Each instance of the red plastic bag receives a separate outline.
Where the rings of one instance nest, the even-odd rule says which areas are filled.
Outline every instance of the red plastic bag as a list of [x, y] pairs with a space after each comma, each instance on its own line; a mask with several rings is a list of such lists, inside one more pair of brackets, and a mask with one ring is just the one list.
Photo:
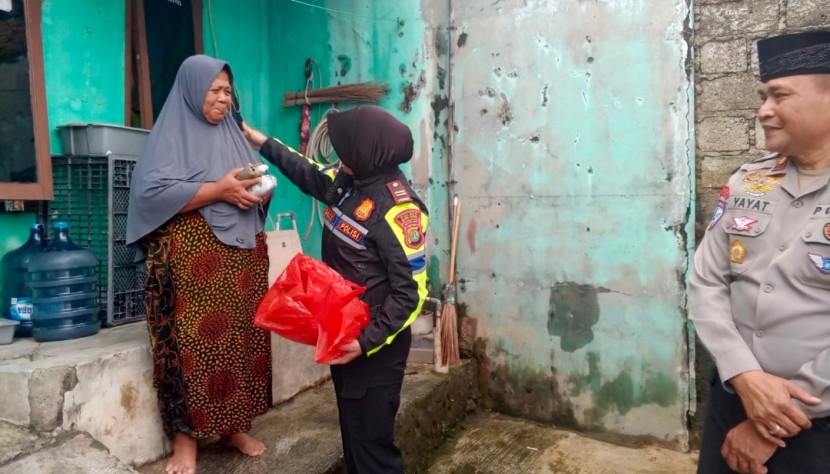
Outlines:
[[268, 291], [259, 306], [255, 318], [256, 325], [295, 342], [316, 346], [315, 361], [319, 363], [327, 363], [342, 355], [337, 348], [343, 344], [357, 338], [363, 328], [369, 323], [370, 317], [368, 306], [357, 297], [366, 289], [349, 281], [324, 263], [303, 254], [296, 254]]

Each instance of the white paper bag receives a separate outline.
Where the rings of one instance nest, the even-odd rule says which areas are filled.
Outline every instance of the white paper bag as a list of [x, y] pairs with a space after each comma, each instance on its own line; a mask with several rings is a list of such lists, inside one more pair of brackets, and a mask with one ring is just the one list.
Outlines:
[[[289, 399], [305, 389], [315, 386], [330, 376], [328, 366], [317, 364], [314, 360], [315, 347], [292, 342], [272, 332], [271, 337], [272, 363], [272, 387], [273, 403], [276, 404]], [[297, 229], [294, 213], [282, 213], [269, 220], [271, 230], [266, 232], [269, 261], [268, 283], [270, 287], [297, 253], [303, 253]], [[291, 229], [281, 229], [281, 222], [290, 218]]]

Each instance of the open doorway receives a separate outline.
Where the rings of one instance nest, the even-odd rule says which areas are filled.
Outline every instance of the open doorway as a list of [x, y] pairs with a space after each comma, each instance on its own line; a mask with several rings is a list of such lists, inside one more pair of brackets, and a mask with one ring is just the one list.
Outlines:
[[126, 30], [127, 34], [125, 88], [126, 92], [125, 125], [150, 129], [158, 115], [174, 82], [177, 71], [183, 60], [189, 56], [203, 52], [202, 35], [202, 0], [126, 0]]

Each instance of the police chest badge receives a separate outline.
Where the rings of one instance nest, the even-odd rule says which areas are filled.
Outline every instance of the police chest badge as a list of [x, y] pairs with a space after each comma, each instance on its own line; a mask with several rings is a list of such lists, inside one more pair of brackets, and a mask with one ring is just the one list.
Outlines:
[[830, 240], [830, 223], [826, 223], [824, 227], [823, 232], [826, 239]]
[[825, 256], [808, 251], [808, 257], [813, 264], [821, 273], [826, 274], [830, 274], [830, 258]]
[[733, 217], [734, 218], [730, 229], [742, 232], [747, 232], [752, 230], [754, 224], [759, 221], [746, 216]]
[[424, 239], [423, 233], [421, 230], [421, 211], [417, 209], [408, 209], [399, 213], [394, 219], [396, 223], [400, 226], [403, 231], [405, 245], [410, 248], [415, 249], [419, 248], [422, 244]]
[[354, 211], [354, 216], [357, 220], [362, 221], [366, 221], [371, 215], [374, 209], [375, 205], [374, 201], [366, 197]]
[[730, 251], [730, 260], [732, 263], [741, 264], [744, 262], [746, 254], [746, 249], [740, 241], [736, 239], [731, 242], [729, 247]]

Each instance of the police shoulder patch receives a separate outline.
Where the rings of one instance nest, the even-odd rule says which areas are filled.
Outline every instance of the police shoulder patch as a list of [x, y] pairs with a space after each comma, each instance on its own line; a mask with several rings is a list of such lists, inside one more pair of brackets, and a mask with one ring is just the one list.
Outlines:
[[419, 248], [423, 245], [424, 239], [424, 235], [421, 226], [421, 210], [409, 208], [398, 213], [394, 218], [394, 220], [402, 230], [405, 245], [410, 248], [415, 249]]
[[395, 180], [387, 183], [387, 187], [391, 194], [395, 203], [396, 204], [400, 204], [414, 201], [406, 188], [400, 180]]
[[721, 199], [718, 202], [713, 212], [708, 225], [707, 226], [707, 230], [712, 230], [724, 214], [727, 205], [726, 200]]

